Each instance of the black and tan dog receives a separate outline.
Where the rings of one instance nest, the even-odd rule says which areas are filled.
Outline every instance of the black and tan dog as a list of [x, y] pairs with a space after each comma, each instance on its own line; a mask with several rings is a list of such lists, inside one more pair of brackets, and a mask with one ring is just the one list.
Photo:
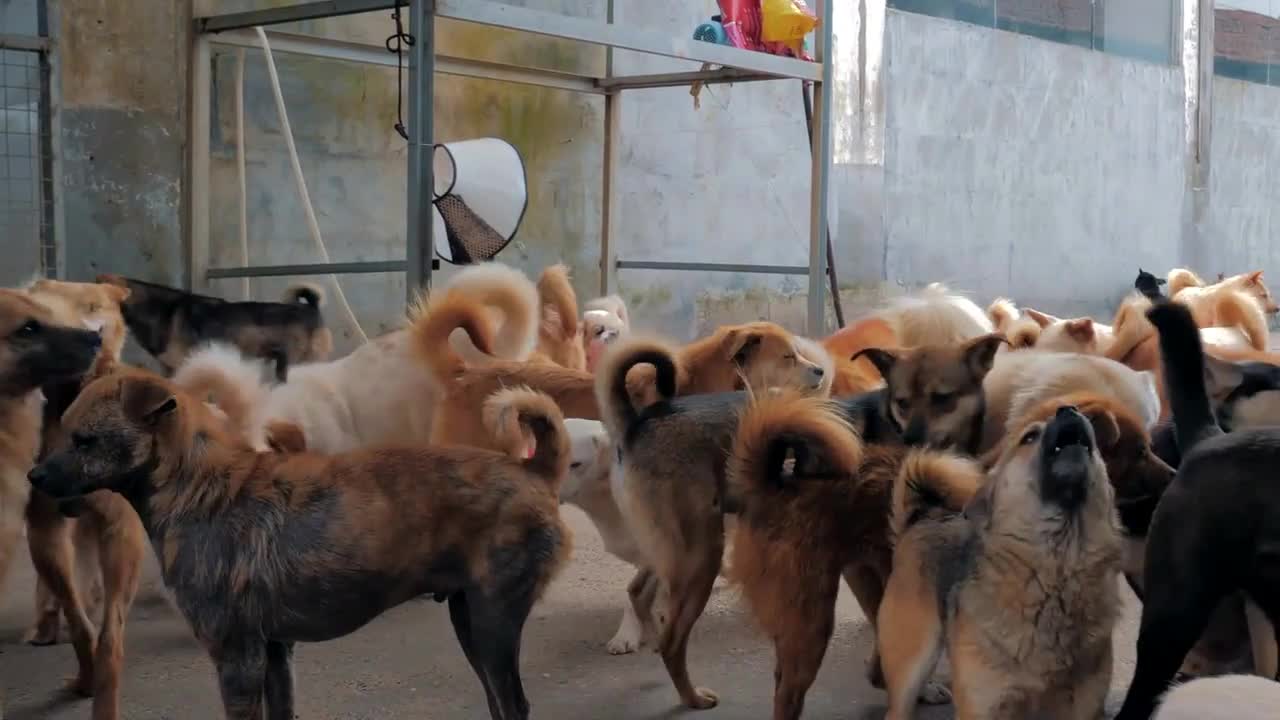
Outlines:
[[1280, 484], [1275, 483], [1275, 468], [1280, 465], [1280, 429], [1256, 428], [1224, 434], [1215, 421], [1205, 381], [1205, 362], [1199, 333], [1190, 310], [1176, 303], [1159, 303], [1146, 315], [1157, 329], [1181, 462], [1175, 479], [1161, 499], [1152, 517], [1145, 557], [1143, 610], [1138, 642], [1135, 675], [1117, 720], [1139, 720], [1149, 717], [1194, 643], [1201, 637], [1217, 605], [1232, 592], [1243, 592], [1273, 625], [1280, 621], [1280, 560], [1273, 549], [1280, 546]]
[[286, 290], [281, 302], [235, 302], [112, 274], [101, 274], [96, 280], [129, 289], [130, 293], [122, 307], [125, 319], [135, 340], [170, 373], [176, 370], [193, 349], [205, 343], [220, 341], [235, 345], [247, 356], [263, 358], [274, 362], [278, 381], [285, 381], [289, 364], [324, 360], [332, 350], [332, 335], [324, 325], [320, 309], [323, 299], [320, 289], [309, 285], [295, 285]]
[[952, 685], [957, 720], [995, 720], [1029, 718], [1091, 720], [1101, 717], [1112, 670], [1112, 630], [1120, 608], [1116, 584], [1120, 569], [1121, 547], [1112, 491], [1090, 421], [1073, 407], [1061, 406], [1050, 420], [1033, 422], [1021, 429], [962, 513], [955, 512], [953, 472], [937, 472], [926, 466], [906, 469], [894, 489], [893, 530], [896, 537], [892, 575], [880, 610], [877, 638], [889, 692], [888, 720], [911, 718], [921, 684], [929, 677], [945, 645], [953, 668]]
[[69, 441], [29, 473], [33, 486], [55, 497], [76, 497], [102, 488], [119, 492], [138, 510], [158, 556], [164, 579], [196, 636], [214, 660], [227, 718], [294, 718], [292, 655], [295, 642], [320, 642], [351, 633], [391, 607], [425, 594], [447, 599], [457, 638], [486, 691], [491, 717], [506, 720], [529, 717], [518, 666], [521, 630], [533, 605], [570, 552], [571, 535], [558, 516], [557, 489], [569, 462], [568, 440], [559, 411], [548, 397], [520, 389], [493, 396], [487, 406], [493, 433], [533, 435], [537, 450], [528, 460], [472, 448], [380, 448], [335, 455], [256, 453], [206, 405], [152, 374], [129, 369], [103, 378], [86, 387], [62, 419]]

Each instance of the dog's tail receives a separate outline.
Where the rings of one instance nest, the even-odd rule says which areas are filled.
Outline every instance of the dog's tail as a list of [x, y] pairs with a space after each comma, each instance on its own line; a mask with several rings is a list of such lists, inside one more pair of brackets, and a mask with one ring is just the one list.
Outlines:
[[1019, 319], [1021, 315], [1012, 300], [1002, 297], [997, 297], [988, 307], [986, 312], [997, 332], [1005, 332], [1009, 330], [1015, 321]]
[[669, 400], [676, 395], [678, 380], [678, 366], [675, 350], [661, 341], [643, 338], [629, 338], [617, 343], [605, 353], [596, 371], [596, 396], [601, 416], [614, 439], [619, 440], [625, 436], [626, 431], [638, 418], [638, 409], [633, 405], [627, 382], [629, 372], [637, 365], [646, 364], [653, 366], [653, 401]]
[[288, 287], [282, 295], [281, 302], [289, 304], [307, 305], [318, 309], [322, 306], [324, 299], [324, 291], [320, 286], [308, 283], [300, 283]]
[[269, 391], [262, 380], [262, 365], [260, 361], [244, 357], [236, 347], [221, 343], [211, 343], [193, 353], [175, 372], [172, 382], [189, 394], [220, 409], [236, 427], [247, 429], [252, 419], [254, 409], [260, 405]]
[[538, 279], [537, 288], [539, 300], [542, 307], [541, 332], [562, 340], [574, 337], [578, 331], [579, 314], [576, 294], [571, 284], [568, 267], [560, 263], [546, 267]]
[[927, 518], [935, 518], [960, 512], [981, 486], [985, 476], [977, 461], [952, 454], [927, 450], [912, 450], [905, 458], [894, 485], [892, 496], [892, 516], [891, 527], [895, 537], [899, 537], [914, 525]]
[[1170, 270], [1167, 276], [1167, 293], [1169, 298], [1175, 298], [1180, 291], [1189, 287], [1203, 287], [1207, 284], [1202, 279], [1191, 270], [1184, 268], [1175, 268]]
[[[441, 290], [462, 292], [473, 298], [475, 303], [498, 311], [503, 317], [493, 336], [492, 355], [506, 360], [525, 361], [537, 346], [540, 306], [537, 287], [521, 270], [496, 262], [486, 262], [466, 268], [448, 282]], [[455, 349], [469, 362], [483, 362], [488, 351], [480, 352], [463, 338], [459, 337], [455, 339]]]
[[1184, 456], [1200, 441], [1222, 433], [1213, 415], [1206, 387], [1204, 358], [1199, 329], [1194, 321], [1190, 309], [1181, 303], [1166, 301], [1154, 305], [1147, 313], [1147, 318], [1158, 330], [1167, 394], [1170, 400], [1175, 430], [1179, 449]]
[[467, 361], [452, 344], [450, 337], [454, 330], [462, 329], [478, 351], [486, 355], [492, 355], [494, 333], [484, 307], [470, 293], [458, 288], [449, 288], [437, 297], [418, 303], [411, 312], [412, 321], [409, 329], [410, 345], [417, 358], [425, 363], [439, 382], [447, 383], [466, 367]]
[[555, 401], [546, 394], [523, 387], [500, 390], [491, 395], [485, 402], [483, 412], [485, 424], [503, 446], [515, 449], [527, 449], [532, 443], [532, 452], [523, 452], [523, 463], [526, 468], [545, 480], [551, 493], [558, 494], [559, 484], [567, 471], [571, 458], [570, 442], [561, 411]]
[[729, 455], [727, 493], [745, 514], [778, 499], [778, 491], [794, 478], [821, 476], [849, 478], [855, 475], [862, 461], [864, 448], [859, 436], [835, 404], [822, 398], [774, 389], [755, 395], [741, 413], [737, 432]]
[[1145, 317], [1145, 312], [1151, 305], [1151, 299], [1138, 292], [1129, 294], [1122, 302], [1116, 313], [1112, 326], [1112, 341], [1103, 354], [1108, 358], [1121, 363], [1140, 344], [1154, 333], [1154, 329]]
[[1216, 294], [1214, 314], [1217, 321], [1215, 325], [1238, 328], [1244, 334], [1253, 348], [1260, 351], [1267, 351], [1269, 343], [1269, 335], [1267, 321], [1263, 308], [1257, 300], [1243, 291], [1225, 289]]

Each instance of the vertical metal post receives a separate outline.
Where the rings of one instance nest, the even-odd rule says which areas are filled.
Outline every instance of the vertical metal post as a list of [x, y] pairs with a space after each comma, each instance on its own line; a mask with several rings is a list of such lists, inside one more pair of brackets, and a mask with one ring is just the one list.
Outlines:
[[434, 196], [433, 161], [434, 33], [435, 8], [433, 0], [410, 0], [409, 34], [414, 38], [408, 65], [408, 140], [407, 254], [406, 287], [409, 302], [413, 302], [418, 292], [430, 286], [434, 253], [432, 200]]
[[189, 275], [186, 279], [188, 288], [199, 292], [207, 287], [206, 273], [209, 265], [209, 232], [210, 226], [209, 205], [212, 72], [212, 56], [210, 42], [204, 34], [196, 33], [193, 40], [191, 62], [192, 74], [191, 97], [190, 180], [190, 231], [188, 253]]
[[830, 130], [832, 65], [830, 60], [835, 0], [822, 0], [821, 22], [817, 28], [814, 57], [822, 66], [822, 80], [813, 84], [815, 124], [811, 148], [811, 202], [807, 332], [810, 337], [819, 338], [825, 335], [824, 290], [827, 232], [828, 186], [831, 162], [831, 134]]
[[[614, 238], [616, 143], [620, 136], [619, 127], [621, 92], [615, 89], [604, 96], [604, 143], [602, 189], [602, 213], [599, 267], [600, 271], [599, 287], [601, 296], [610, 294], [613, 282], [613, 242]], [[611, 78], [613, 74], [614, 50], [611, 45], [605, 48], [605, 78]], [[615, 0], [606, 0], [606, 22], [613, 25], [615, 18]]]

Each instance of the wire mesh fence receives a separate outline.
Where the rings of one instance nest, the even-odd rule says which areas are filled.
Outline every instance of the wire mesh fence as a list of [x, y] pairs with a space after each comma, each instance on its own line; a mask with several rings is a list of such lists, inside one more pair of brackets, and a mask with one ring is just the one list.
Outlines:
[[55, 274], [57, 261], [53, 230], [53, 196], [51, 143], [47, 60], [40, 50], [0, 48], [0, 243], [6, 257], [0, 264], [0, 279], [7, 286], [38, 274], [51, 276]]

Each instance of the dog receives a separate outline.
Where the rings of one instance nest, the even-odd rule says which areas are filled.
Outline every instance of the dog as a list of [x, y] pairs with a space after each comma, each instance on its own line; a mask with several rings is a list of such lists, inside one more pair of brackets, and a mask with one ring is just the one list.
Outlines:
[[1167, 284], [1166, 278], [1160, 278], [1140, 268], [1134, 283], [1134, 289], [1143, 296], [1149, 300], [1154, 301], [1164, 297], [1161, 287]]
[[883, 397], [882, 415], [891, 422], [908, 445], [926, 445], [936, 448], [955, 448], [967, 454], [976, 454], [979, 450], [988, 403], [985, 396], [984, 381], [993, 366], [998, 348], [1007, 341], [1002, 334], [991, 333], [956, 344], [922, 346], [906, 350], [868, 348], [859, 352], [858, 357], [867, 357], [876, 367], [890, 389]]
[[1040, 328], [1034, 344], [1035, 349], [1056, 352], [1067, 352], [1096, 355], [1104, 353], [1111, 341], [1111, 328], [1101, 324], [1088, 317], [1064, 319], [1028, 308], [1024, 310], [1028, 318]]
[[[194, 354], [177, 374], [201, 376], [207, 387], [222, 378], [220, 394], [210, 387], [210, 394], [248, 399], [253, 406], [245, 422], [251, 445], [264, 451], [277, 441], [269, 429], [295, 426], [301, 429], [300, 444], [315, 452], [338, 453], [378, 443], [421, 443], [430, 440], [437, 407], [446, 393], [434, 377], [416, 358], [414, 328], [426, 320], [425, 299], [414, 312], [409, 327], [379, 337], [337, 360], [299, 365], [292, 369], [287, 382], [268, 387], [251, 381], [260, 374], [258, 362], [206, 347]], [[473, 345], [464, 332], [443, 332], [431, 340], [471, 363], [484, 363], [493, 358], [523, 362], [535, 348], [538, 325], [537, 290], [523, 272], [491, 261], [467, 268], [433, 291], [435, 298], [452, 294], [467, 298], [488, 329], [492, 345], [482, 352]], [[487, 387], [484, 394], [475, 396], [468, 412], [478, 417], [486, 397], [507, 385]], [[475, 431], [487, 435], [479, 421]]]
[[1032, 318], [1020, 311], [1012, 301], [1006, 298], [997, 298], [988, 307], [986, 312], [995, 330], [1006, 338], [1010, 350], [1026, 349], [1037, 345], [1041, 332], [1041, 325]]
[[580, 325], [577, 298], [570, 280], [568, 268], [563, 263], [549, 266], [541, 273], [537, 285], [540, 309], [540, 320], [537, 349], [534, 355], [535, 360], [553, 363], [572, 370], [587, 371], [583, 329]]
[[1261, 351], [1267, 350], [1269, 338], [1266, 317], [1280, 312], [1280, 305], [1276, 304], [1262, 278], [1262, 270], [1229, 277], [1209, 286], [1188, 270], [1176, 268], [1170, 272], [1168, 280], [1169, 297], [1190, 306], [1198, 327], [1239, 327], [1247, 337], [1252, 348]]
[[834, 357], [852, 357], [864, 349], [872, 347], [896, 347], [909, 348], [926, 345], [951, 345], [995, 332], [995, 328], [987, 314], [965, 296], [952, 292], [942, 283], [932, 283], [918, 292], [892, 300], [883, 308], [828, 337], [823, 342]]
[[[595, 382], [601, 416], [615, 445], [621, 466], [614, 482], [614, 496], [645, 561], [627, 590], [646, 634], [658, 635], [657, 648], [682, 702], [690, 708], [707, 709], [719, 703], [713, 690], [693, 686], [687, 668], [687, 647], [690, 631], [705, 607], [716, 577], [720, 574], [725, 545], [724, 451], [731, 441], [746, 392], [706, 392], [708, 378], [722, 373], [690, 369], [683, 364], [732, 361], [745, 376], [728, 387], [768, 388], [789, 387], [815, 394], [829, 391], [829, 374], [803, 356], [789, 338], [760, 322], [718, 333], [710, 340], [677, 350], [663, 343], [642, 338], [624, 340], [605, 354]], [[650, 370], [656, 399], [638, 410], [627, 380], [634, 370]], [[666, 593], [664, 616], [654, 627], [653, 601], [658, 590]]]
[[1078, 391], [1088, 391], [1114, 397], [1139, 418], [1145, 429], [1153, 426], [1159, 418], [1160, 402], [1152, 373], [1135, 371], [1120, 363], [1097, 356], [1036, 350], [1027, 352], [1004, 353], [997, 356], [991, 370], [984, 377], [983, 388], [986, 404], [981, 438], [974, 453], [984, 452], [995, 446], [1001, 438], [1014, 429], [1009, 424], [1046, 399]]
[[84, 328], [60, 324], [52, 311], [22, 291], [0, 288], [0, 413], [5, 419], [0, 428], [0, 582], [4, 581], [22, 537], [30, 486], [24, 479], [40, 450], [43, 400], [40, 389], [48, 383], [67, 381], [87, 372], [95, 360], [103, 342], [98, 333]]
[[[1148, 317], [1158, 332], [1181, 461], [1173, 483], [1161, 498], [1152, 516], [1145, 555], [1143, 608], [1135, 675], [1118, 718], [1124, 720], [1147, 719], [1224, 596], [1242, 591], [1259, 610], [1256, 615], [1273, 626], [1280, 618], [1280, 595], [1276, 591], [1280, 565], [1262, 549], [1280, 541], [1280, 493], [1271, 481], [1271, 469], [1280, 458], [1280, 432], [1270, 427], [1224, 433], [1216, 423], [1205, 381], [1205, 365], [1201, 342], [1192, 311], [1179, 303], [1160, 303], [1149, 310]], [[1265, 629], [1250, 627], [1250, 635], [1256, 639], [1265, 638]]]
[[457, 637], [483, 686], [492, 718], [504, 720], [530, 716], [518, 669], [520, 636], [531, 608], [570, 553], [571, 534], [558, 516], [556, 492], [569, 462], [568, 442], [559, 411], [547, 397], [516, 388], [494, 396], [485, 404], [491, 433], [535, 436], [536, 452], [526, 459], [466, 448], [439, 449], [389, 446], [337, 455], [259, 453], [224, 428], [205, 404], [152, 373], [127, 369], [88, 385], [63, 418], [69, 439], [29, 473], [33, 486], [58, 498], [78, 497], [102, 488], [122, 494], [138, 512], [154, 545], [166, 584], [196, 636], [214, 661], [227, 718], [293, 718], [292, 652], [295, 642], [319, 642], [349, 634], [390, 608], [425, 594], [447, 599]]
[[582, 324], [585, 347], [587, 371], [594, 373], [599, 361], [608, 345], [623, 337], [631, 331], [627, 308], [622, 298], [616, 295], [609, 295], [589, 301], [584, 307]]
[[283, 383], [292, 364], [323, 360], [332, 352], [332, 334], [324, 325], [321, 313], [322, 291], [316, 286], [298, 285], [287, 288], [280, 302], [233, 302], [113, 274], [101, 274], [96, 281], [129, 289], [129, 294], [123, 305], [124, 317], [135, 340], [170, 373], [179, 367], [193, 348], [211, 341], [223, 341], [236, 345], [247, 355], [275, 362], [277, 378]]
[[1101, 718], [1112, 671], [1112, 630], [1120, 610], [1116, 582], [1120, 570], [1121, 546], [1111, 487], [1090, 421], [1076, 409], [1063, 405], [1046, 421], [1036, 421], [1017, 431], [1017, 441], [1008, 444], [980, 490], [958, 513], [953, 473], [926, 467], [906, 468], [893, 491], [893, 528], [896, 539], [892, 573], [879, 614], [877, 638], [889, 694], [888, 720], [911, 718], [921, 684], [930, 675], [945, 644], [953, 667], [952, 690], [958, 719], [1013, 718]]
[[[806, 693], [816, 676], [832, 634], [838, 587], [842, 574], [874, 627], [893, 557], [893, 540], [889, 525], [891, 491], [901, 468], [914, 462], [933, 462], [948, 469], [957, 495], [957, 510], [983, 479], [977, 463], [954, 455], [864, 442], [840, 404], [792, 394], [757, 394], [744, 409], [730, 448], [727, 472], [728, 493], [740, 503], [730, 578], [739, 585], [756, 621], [774, 642], [776, 657], [774, 720], [800, 718]], [[935, 685], [921, 691], [921, 699], [938, 703], [949, 697], [943, 687]], [[873, 655], [868, 666], [872, 684], [883, 688], [878, 657]]]
[[1155, 715], [1155, 720], [1207, 720], [1211, 718], [1229, 718], [1233, 720], [1268, 720], [1274, 717], [1276, 708], [1280, 706], [1280, 683], [1250, 675], [1228, 675], [1218, 677], [1199, 679], [1174, 687], [1165, 695]]

